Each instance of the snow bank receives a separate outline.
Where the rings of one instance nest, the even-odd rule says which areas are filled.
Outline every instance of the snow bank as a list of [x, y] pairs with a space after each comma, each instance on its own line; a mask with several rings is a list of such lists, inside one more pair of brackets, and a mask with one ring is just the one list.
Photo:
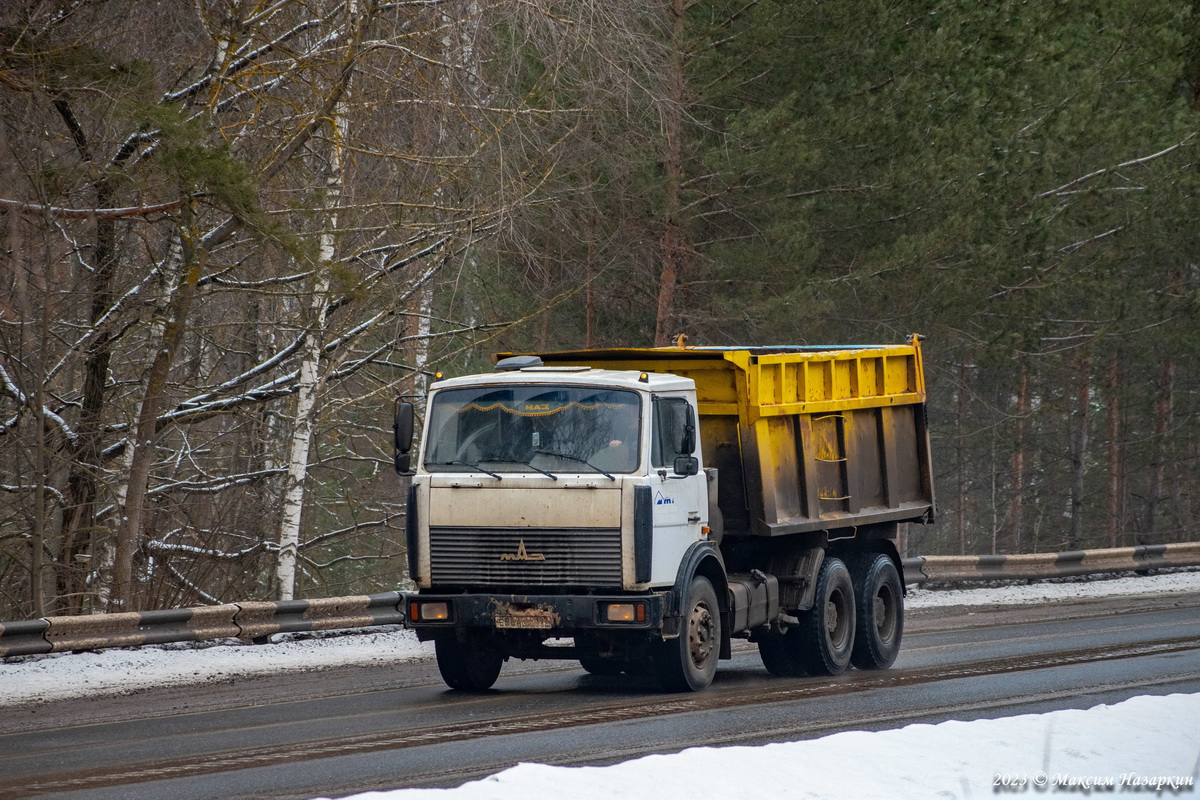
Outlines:
[[366, 633], [289, 640], [267, 645], [254, 645], [236, 641], [199, 645], [191, 643], [25, 657], [18, 663], [0, 665], [0, 706], [102, 694], [125, 694], [155, 686], [228, 681], [241, 676], [313, 671], [329, 667], [382, 665], [433, 657], [432, 643], [420, 643], [412, 632], [391, 627]]
[[1102, 597], [1193, 592], [1200, 591], [1200, 571], [1182, 571], [1155, 575], [1115, 578], [1067, 579], [1056, 581], [972, 589], [934, 590], [910, 589], [906, 601], [906, 608], [913, 609], [950, 606], [981, 606], [1039, 604], [1056, 601], [1089, 599]]
[[530, 798], [569, 798], [573, 800], [616, 800], [652, 796], [659, 800], [712, 797], [724, 800], [845, 800], [895, 800], [899, 798], [977, 798], [989, 795], [1078, 797], [1099, 794], [1129, 797], [1195, 796], [1200, 763], [1200, 694], [1136, 697], [1116, 705], [989, 720], [915, 725], [883, 732], [845, 732], [814, 740], [752, 747], [693, 748], [674, 755], [654, 755], [607, 767], [559, 767], [524, 763], [489, 777], [452, 789], [409, 789], [353, 795], [354, 800], [526, 800]]

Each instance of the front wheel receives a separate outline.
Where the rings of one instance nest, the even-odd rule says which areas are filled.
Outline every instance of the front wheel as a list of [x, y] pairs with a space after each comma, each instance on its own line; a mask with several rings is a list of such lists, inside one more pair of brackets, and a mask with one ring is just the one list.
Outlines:
[[682, 608], [680, 636], [659, 643], [656, 649], [654, 663], [661, 684], [668, 691], [699, 691], [711, 684], [716, 672], [721, 642], [721, 619], [716, 594], [710, 582], [702, 576], [696, 576], [691, 580]]
[[483, 691], [489, 689], [497, 679], [503, 663], [503, 655], [497, 647], [478, 634], [469, 632], [461, 641], [457, 635], [442, 636], [435, 640], [435, 649], [438, 666], [445, 683], [453, 689], [472, 691]]
[[857, 563], [854, 574], [857, 614], [857, 627], [851, 661], [858, 669], [886, 669], [893, 664], [899, 652], [903, 629], [903, 588], [896, 566], [889, 557], [883, 554], [864, 555]]

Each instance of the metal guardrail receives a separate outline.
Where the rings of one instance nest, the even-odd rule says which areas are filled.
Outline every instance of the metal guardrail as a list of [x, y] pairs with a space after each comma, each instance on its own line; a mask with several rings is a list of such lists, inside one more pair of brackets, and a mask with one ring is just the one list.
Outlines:
[[[273, 602], [255, 601], [214, 606], [154, 611], [55, 617], [0, 623], [0, 657], [224, 638], [237, 638], [261, 641], [276, 633], [342, 629], [401, 624], [404, 618], [399, 591], [370, 595]], [[905, 583], [919, 586], [1007, 580], [1035, 580], [1093, 574], [1200, 566], [1200, 542], [1040, 554], [961, 556], [933, 556], [904, 559]]]
[[49, 621], [45, 618], [32, 620], [0, 623], [0, 656], [31, 654], [50, 652], [50, 647], [44, 636], [45, 631], [49, 629]]
[[1128, 571], [1141, 572], [1156, 569], [1200, 566], [1200, 543], [1172, 544], [1034, 554], [918, 557], [904, 560], [905, 581], [908, 585], [951, 584], [970, 582], [1014, 580], [1034, 580]]
[[276, 633], [358, 628], [402, 623], [404, 617], [399, 607], [401, 595], [395, 591], [372, 595], [271, 602], [257, 601], [213, 606], [155, 611], [54, 617], [23, 621], [0, 623], [0, 657], [225, 638], [262, 639]]

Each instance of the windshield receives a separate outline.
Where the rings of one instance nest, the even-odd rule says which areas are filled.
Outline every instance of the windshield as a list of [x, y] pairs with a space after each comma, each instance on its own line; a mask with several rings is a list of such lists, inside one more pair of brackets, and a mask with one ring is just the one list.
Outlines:
[[600, 472], [629, 473], [638, 467], [641, 401], [637, 392], [580, 387], [540, 385], [443, 389], [434, 396], [430, 409], [429, 440], [424, 456], [426, 467], [441, 470], [469, 470], [485, 463], [492, 472], [537, 470], [578, 472], [589, 471], [587, 465]]

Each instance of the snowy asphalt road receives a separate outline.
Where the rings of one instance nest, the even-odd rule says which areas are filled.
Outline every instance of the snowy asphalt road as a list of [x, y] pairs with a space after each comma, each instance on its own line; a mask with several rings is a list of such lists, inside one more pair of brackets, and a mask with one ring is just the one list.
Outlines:
[[[208, 710], [205, 698], [165, 688], [111, 701], [114, 719], [164, 711], [163, 704], [188, 706], [153, 718], [103, 723], [104, 703], [74, 704], [88, 725], [71, 725], [70, 701], [41, 706], [36, 730], [0, 737], [0, 797], [43, 796], [159, 798], [301, 797], [413, 785], [455, 785], [525, 760], [564, 764], [599, 764], [701, 744], [748, 744], [806, 738], [841, 730], [874, 730], [914, 722], [1006, 716], [1114, 702], [1134, 695], [1200, 692], [1200, 595], [1135, 599], [1121, 598], [994, 612], [938, 610], [914, 614], [900, 661], [893, 670], [823, 679], [779, 680], [767, 676], [752, 648], [723, 663], [712, 688], [698, 695], [661, 695], [647, 682], [590, 676], [564, 664], [507, 666], [494, 692], [470, 697], [446, 691], [428, 662], [303, 676], [247, 679], [235, 690], [203, 691], [223, 710]], [[0, 712], [0, 720], [30, 726], [28, 710]]]

